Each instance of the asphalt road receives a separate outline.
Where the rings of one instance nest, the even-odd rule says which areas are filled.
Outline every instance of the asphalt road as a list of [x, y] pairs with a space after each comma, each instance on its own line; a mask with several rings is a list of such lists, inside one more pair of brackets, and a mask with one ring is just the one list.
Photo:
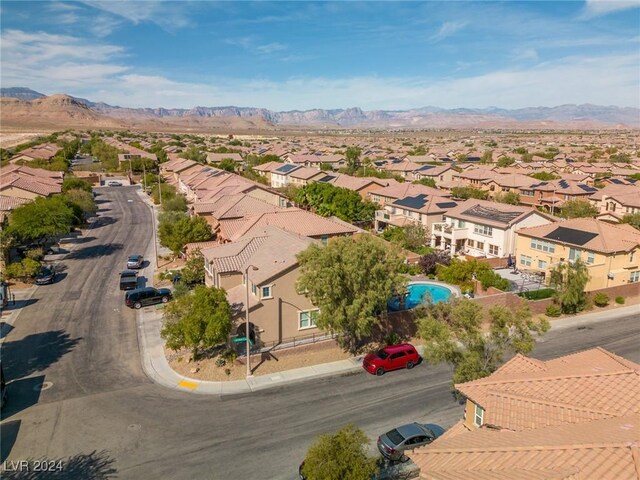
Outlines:
[[[295, 479], [298, 465], [316, 434], [334, 431], [350, 421], [363, 429], [372, 440], [395, 425], [411, 421], [428, 421], [448, 427], [461, 418], [462, 408], [449, 393], [450, 368], [421, 365], [410, 371], [398, 371], [378, 378], [362, 372], [345, 376], [327, 378], [239, 396], [203, 396], [166, 389], [150, 382], [141, 371], [134, 312], [123, 306], [117, 276], [130, 253], [148, 252], [151, 235], [151, 215], [132, 187], [101, 189], [99, 222], [77, 249], [64, 261], [66, 277], [49, 286], [38, 287], [32, 304], [25, 307], [1, 350], [6, 377], [13, 381], [9, 387], [10, 401], [2, 413], [2, 460], [13, 461], [34, 459], [65, 462], [63, 470], [48, 478], [33, 472], [4, 472], [3, 478], [245, 479]], [[544, 360], [598, 345], [640, 363], [640, 324], [635, 317], [549, 332], [533, 355]]]

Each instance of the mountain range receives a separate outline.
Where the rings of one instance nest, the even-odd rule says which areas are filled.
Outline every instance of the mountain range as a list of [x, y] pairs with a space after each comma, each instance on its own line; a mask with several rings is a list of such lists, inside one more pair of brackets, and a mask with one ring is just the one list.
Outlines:
[[[430, 106], [406, 110], [379, 110], [365, 111], [357, 107], [342, 109], [316, 109], [301, 111], [274, 111], [263, 108], [230, 106], [212, 107], [197, 106], [189, 109], [175, 108], [133, 108], [116, 106], [61, 94], [48, 96], [25, 87], [0, 88], [2, 100], [2, 124], [36, 120], [46, 124], [48, 120], [61, 122], [74, 127], [84, 126], [156, 128], [161, 129], [176, 127], [197, 130], [201, 128], [274, 129], [306, 127], [320, 128], [407, 129], [448, 128], [582, 129], [617, 128], [640, 128], [640, 109], [627, 107], [570, 104], [553, 107], [533, 107], [508, 110], [495, 107], [480, 109], [446, 109]], [[38, 112], [38, 118], [33, 118], [32, 114]]]

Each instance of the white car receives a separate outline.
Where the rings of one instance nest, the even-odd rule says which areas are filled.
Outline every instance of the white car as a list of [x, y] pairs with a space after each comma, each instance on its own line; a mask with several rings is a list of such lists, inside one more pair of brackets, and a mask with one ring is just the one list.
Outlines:
[[107, 181], [107, 186], [113, 187], [117, 187], [122, 186], [122, 183], [118, 181], [109, 181], [108, 183]]

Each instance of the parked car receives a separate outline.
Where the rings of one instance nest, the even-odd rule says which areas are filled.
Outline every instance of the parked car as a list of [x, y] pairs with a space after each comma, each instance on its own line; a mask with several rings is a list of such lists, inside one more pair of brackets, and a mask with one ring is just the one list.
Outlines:
[[131, 308], [139, 309], [144, 306], [153, 305], [161, 303], [167, 303], [172, 298], [172, 294], [170, 290], [165, 288], [158, 289], [151, 287], [145, 287], [132, 290], [126, 292], [125, 297], [125, 305]]
[[42, 267], [36, 276], [35, 281], [36, 285], [40, 285], [51, 284], [55, 281], [56, 273], [51, 267]]
[[417, 364], [421, 362], [421, 358], [416, 349], [413, 345], [406, 343], [383, 347], [376, 352], [366, 355], [363, 361], [363, 368], [368, 372], [379, 376], [388, 371], [406, 368], [411, 369]]
[[122, 183], [118, 181], [108, 181], [107, 184], [107, 186], [113, 187], [117, 187], [122, 186]]
[[141, 255], [133, 255], [128, 257], [127, 264], [127, 268], [130, 269], [138, 269], [142, 268], [143, 262], [143, 256]]
[[411, 423], [396, 428], [380, 436], [377, 441], [377, 447], [381, 454], [386, 458], [393, 461], [406, 461], [409, 459], [404, 454], [404, 452], [430, 443], [444, 433], [445, 429], [438, 425], [432, 424], [427, 424]]
[[132, 270], [126, 270], [120, 273], [120, 279], [119, 286], [120, 290], [132, 290], [137, 288], [138, 281], [137, 276], [137, 272]]
[[68, 250], [64, 249], [57, 245], [53, 245], [49, 247], [48, 247], [45, 252], [48, 255], [56, 255], [69, 253]]

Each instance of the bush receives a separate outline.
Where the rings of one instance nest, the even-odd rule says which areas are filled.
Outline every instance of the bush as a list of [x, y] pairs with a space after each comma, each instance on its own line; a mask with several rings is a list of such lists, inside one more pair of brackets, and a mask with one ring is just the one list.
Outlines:
[[625, 298], [621, 296], [617, 296], [615, 299], [615, 302], [618, 304], [624, 304], [625, 302]]
[[217, 357], [215, 361], [215, 366], [218, 367], [222, 367], [226, 365], [226, 361], [224, 358], [220, 357]]
[[604, 307], [608, 305], [609, 301], [609, 296], [604, 293], [601, 292], [594, 295], [593, 300], [594, 304], [598, 306], [599, 307]]
[[38, 272], [41, 266], [40, 262], [31, 258], [25, 258], [21, 261], [12, 263], [6, 266], [5, 271], [5, 275], [7, 279], [14, 279], [12, 278], [22, 279], [33, 278]]
[[552, 304], [547, 307], [545, 311], [545, 314], [550, 317], [557, 317], [561, 315], [561, 309], [558, 305], [554, 304]]
[[224, 351], [220, 356], [228, 363], [232, 363], [236, 360], [238, 355], [237, 351], [231, 348], [229, 348]]
[[546, 288], [538, 290], [525, 292], [517, 294], [529, 300], [539, 300], [543, 299], [550, 298], [555, 294], [555, 290], [551, 288]]

